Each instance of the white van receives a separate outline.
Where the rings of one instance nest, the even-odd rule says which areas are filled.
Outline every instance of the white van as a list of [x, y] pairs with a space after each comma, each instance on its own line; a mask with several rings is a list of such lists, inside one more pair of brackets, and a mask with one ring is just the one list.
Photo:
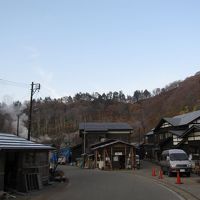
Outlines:
[[168, 174], [168, 176], [172, 176], [172, 174], [177, 172], [178, 171], [181, 173], [186, 174], [189, 178], [192, 166], [190, 161], [189, 160], [187, 155], [186, 152], [180, 149], [169, 149], [171, 150], [166, 150], [162, 152], [160, 164], [162, 170], [164, 174]]

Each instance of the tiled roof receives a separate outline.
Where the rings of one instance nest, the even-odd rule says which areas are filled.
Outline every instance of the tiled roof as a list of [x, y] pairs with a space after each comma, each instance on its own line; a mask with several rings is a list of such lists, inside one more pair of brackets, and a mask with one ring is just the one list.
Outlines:
[[183, 137], [190, 133], [190, 132], [194, 130], [198, 130], [199, 131], [200, 130], [200, 126], [198, 125], [194, 125], [192, 126], [184, 132], [185, 133], [180, 136]]
[[152, 131], [149, 132], [145, 134], [145, 136], [149, 136], [154, 134], [154, 132]]
[[169, 132], [173, 134], [174, 135], [178, 136], [179, 137], [183, 135], [185, 131], [186, 130], [176, 130], [178, 131], [174, 130], [170, 130]]
[[25, 139], [17, 136], [13, 134], [4, 133], [0, 133], [0, 150], [3, 149], [9, 150], [12, 149], [33, 149], [50, 150], [55, 148], [49, 147], [51, 146], [36, 143]]
[[177, 126], [186, 125], [191, 122], [200, 117], [200, 110], [192, 112], [186, 114], [175, 116], [171, 118], [163, 118], [164, 120], [168, 122], [174, 126]]

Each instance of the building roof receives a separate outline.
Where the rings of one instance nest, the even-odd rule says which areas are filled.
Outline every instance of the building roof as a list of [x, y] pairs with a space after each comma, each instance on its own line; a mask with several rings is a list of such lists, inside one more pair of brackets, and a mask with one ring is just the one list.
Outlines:
[[186, 130], [170, 130], [169, 132], [173, 134], [174, 135], [178, 136], [179, 137], [183, 135], [185, 131]]
[[145, 136], [150, 136], [154, 134], [153, 130], [145, 134]]
[[191, 122], [200, 117], [200, 110], [192, 112], [186, 114], [178, 115], [171, 118], [163, 118], [167, 121], [174, 126], [177, 126], [186, 125]]
[[111, 130], [131, 130], [133, 129], [129, 124], [125, 123], [97, 123], [89, 122], [91, 123], [80, 123], [79, 126], [79, 130], [90, 131], [98, 132], [99, 131], [105, 132]]
[[134, 147], [135, 146], [131, 144], [120, 140], [116, 140], [112, 139], [114, 140], [108, 140], [105, 142], [101, 142], [95, 145], [96, 146], [91, 146], [91, 149], [94, 150], [102, 148], [115, 144], [119, 143]]
[[184, 143], [187, 139], [188, 135], [195, 130], [199, 130], [198, 131], [200, 130], [200, 126], [196, 125], [194, 125], [192, 126], [183, 133], [183, 134], [179, 137], [184, 138], [176, 145], [179, 146]]
[[193, 130], [198, 130], [199, 131], [200, 130], [200, 126], [198, 125], [194, 125], [192, 126], [184, 132], [184, 135], [183, 133], [181, 137], [184, 137], [191, 133]]
[[90, 148], [92, 148], [102, 145], [110, 143], [116, 141], [116, 139], [105, 139], [105, 141], [95, 143], [91, 145], [90, 144]]
[[13, 134], [4, 133], [0, 133], [0, 150], [4, 150], [2, 149], [8, 150], [12, 150], [10, 149], [17, 150], [24, 149], [29, 150], [27, 149], [34, 150], [50, 150], [55, 148], [49, 147], [51, 146], [36, 143], [25, 139], [17, 136]]
[[186, 125], [199, 118], [200, 118], [200, 110], [199, 110], [197, 111], [196, 111], [180, 115], [175, 116], [171, 118], [167, 118], [167, 117], [162, 118], [158, 124], [155, 129], [157, 130], [157, 129], [161, 127], [164, 122], [167, 122], [173, 126], [178, 127], [176, 126], [181, 126]]

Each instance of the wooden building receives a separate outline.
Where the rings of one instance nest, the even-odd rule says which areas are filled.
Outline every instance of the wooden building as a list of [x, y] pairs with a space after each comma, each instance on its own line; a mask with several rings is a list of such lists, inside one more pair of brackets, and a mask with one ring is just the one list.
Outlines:
[[152, 159], [153, 157], [154, 140], [154, 132], [152, 129], [151, 131], [145, 134], [144, 137], [144, 142], [142, 146], [143, 146], [143, 155], [142, 157], [146, 159]]
[[17, 136], [12, 134], [0, 133], [0, 191], [14, 190], [22, 192], [27, 192], [33, 190], [42, 189], [43, 185], [48, 183], [49, 177], [49, 150], [53, 149], [52, 147], [36, 143]]
[[91, 150], [93, 151], [94, 155], [94, 159], [95, 167], [98, 168], [107, 170], [120, 169], [130, 169], [135, 168], [135, 162], [136, 150], [134, 146], [126, 142], [118, 140], [112, 139], [102, 142], [98, 143], [91, 146]]
[[175, 116], [171, 118], [162, 118], [159, 122], [155, 128], [153, 136], [154, 138], [154, 148], [153, 146], [154, 153], [154, 157], [159, 160], [160, 155], [163, 150], [174, 148], [179, 148], [184, 150], [189, 154], [200, 154], [200, 110], [181, 115]]
[[80, 136], [82, 139], [82, 154], [90, 154], [91, 150], [90, 148], [92, 144], [99, 143], [97, 142], [102, 142], [108, 139], [113, 139], [120, 140], [125, 142], [130, 143], [130, 139], [132, 132], [133, 134], [133, 129], [129, 124], [125, 123], [80, 123], [79, 126], [79, 132]]
[[76, 159], [81, 157], [82, 151], [82, 144], [78, 144], [70, 147], [71, 149], [72, 155], [71, 162], [74, 163], [77, 161]]

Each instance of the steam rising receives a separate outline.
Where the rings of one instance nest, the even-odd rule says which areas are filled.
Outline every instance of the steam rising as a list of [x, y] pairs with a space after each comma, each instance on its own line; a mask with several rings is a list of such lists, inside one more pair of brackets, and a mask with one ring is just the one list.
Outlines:
[[11, 104], [2, 103], [0, 107], [0, 112], [5, 115], [9, 115], [10, 117], [9, 119], [5, 120], [4, 125], [5, 127], [9, 127], [10, 128], [12, 133], [16, 134], [17, 132], [17, 127], [18, 115], [19, 117], [19, 136], [24, 137], [22, 138], [27, 138], [28, 136], [28, 131], [26, 127], [25, 128], [25, 123], [28, 119], [28, 117], [23, 111], [25, 107], [25, 106], [18, 102]]

